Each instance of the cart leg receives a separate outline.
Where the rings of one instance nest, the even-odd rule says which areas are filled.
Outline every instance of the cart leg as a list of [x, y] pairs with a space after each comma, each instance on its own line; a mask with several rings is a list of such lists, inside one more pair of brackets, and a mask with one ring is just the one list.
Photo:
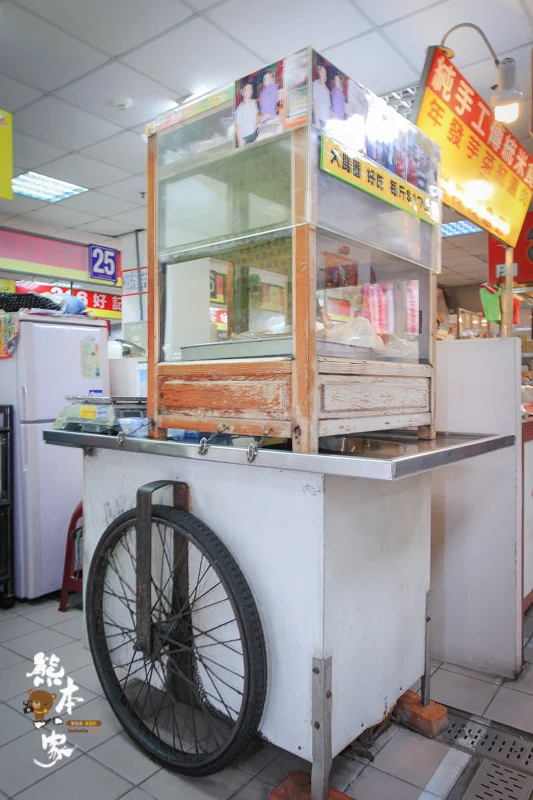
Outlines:
[[327, 800], [328, 796], [329, 777], [332, 763], [331, 718], [332, 696], [331, 688], [332, 670], [332, 657], [324, 660], [313, 659], [312, 670], [313, 674], [312, 689], [312, 716], [313, 720], [312, 747], [311, 800]]
[[421, 683], [421, 693], [422, 705], [426, 708], [430, 702], [430, 678], [431, 674], [430, 653], [430, 634], [431, 612], [430, 604], [431, 598], [431, 594], [429, 590], [426, 596], [425, 638], [425, 661], [424, 672]]

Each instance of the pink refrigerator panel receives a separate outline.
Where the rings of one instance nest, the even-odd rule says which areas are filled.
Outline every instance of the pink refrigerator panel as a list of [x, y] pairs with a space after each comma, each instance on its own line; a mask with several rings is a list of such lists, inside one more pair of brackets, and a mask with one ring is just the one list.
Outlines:
[[71, 325], [59, 323], [21, 321], [20, 334], [16, 355], [18, 363], [18, 392], [19, 422], [29, 422], [55, 420], [66, 401], [67, 395], [87, 395], [94, 390], [99, 390], [104, 394], [109, 394], [109, 383], [107, 353], [107, 331], [105, 327], [85, 325]]

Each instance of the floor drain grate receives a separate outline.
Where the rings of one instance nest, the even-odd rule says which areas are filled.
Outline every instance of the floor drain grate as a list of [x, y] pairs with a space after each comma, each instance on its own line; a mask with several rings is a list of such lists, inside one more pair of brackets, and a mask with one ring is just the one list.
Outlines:
[[472, 781], [463, 795], [463, 800], [529, 800], [533, 787], [533, 776], [522, 773], [489, 760], [483, 760]]
[[438, 738], [441, 742], [475, 752], [478, 755], [490, 759], [506, 766], [518, 768], [533, 774], [533, 742], [473, 721], [449, 715], [449, 724], [447, 730]]

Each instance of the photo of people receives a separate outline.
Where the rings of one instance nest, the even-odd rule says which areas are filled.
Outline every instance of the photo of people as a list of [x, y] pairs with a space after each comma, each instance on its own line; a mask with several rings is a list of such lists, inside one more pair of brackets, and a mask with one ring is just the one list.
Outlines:
[[241, 148], [258, 140], [281, 132], [283, 128], [282, 114], [283, 96], [282, 90], [283, 80], [283, 61], [279, 61], [245, 77], [236, 82], [234, 108], [235, 146]]
[[329, 119], [346, 120], [347, 103], [346, 99], [348, 79], [346, 75], [321, 56], [314, 51], [313, 56], [313, 73], [312, 96], [313, 124], [323, 131]]

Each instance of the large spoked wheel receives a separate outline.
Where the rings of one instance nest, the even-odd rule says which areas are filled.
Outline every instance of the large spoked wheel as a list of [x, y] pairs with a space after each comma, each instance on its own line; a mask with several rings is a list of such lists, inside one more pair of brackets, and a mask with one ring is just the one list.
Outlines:
[[89, 642], [100, 681], [113, 710], [128, 734], [153, 758], [169, 768], [196, 777], [220, 771], [242, 753], [257, 730], [264, 709], [267, 670], [264, 638], [255, 602], [238, 564], [217, 536], [196, 517], [174, 508], [155, 505], [152, 509], [151, 554], [151, 647], [147, 655], [139, 646], [136, 633], [136, 509], [124, 513], [109, 526], [96, 547], [88, 578], [86, 603]]

